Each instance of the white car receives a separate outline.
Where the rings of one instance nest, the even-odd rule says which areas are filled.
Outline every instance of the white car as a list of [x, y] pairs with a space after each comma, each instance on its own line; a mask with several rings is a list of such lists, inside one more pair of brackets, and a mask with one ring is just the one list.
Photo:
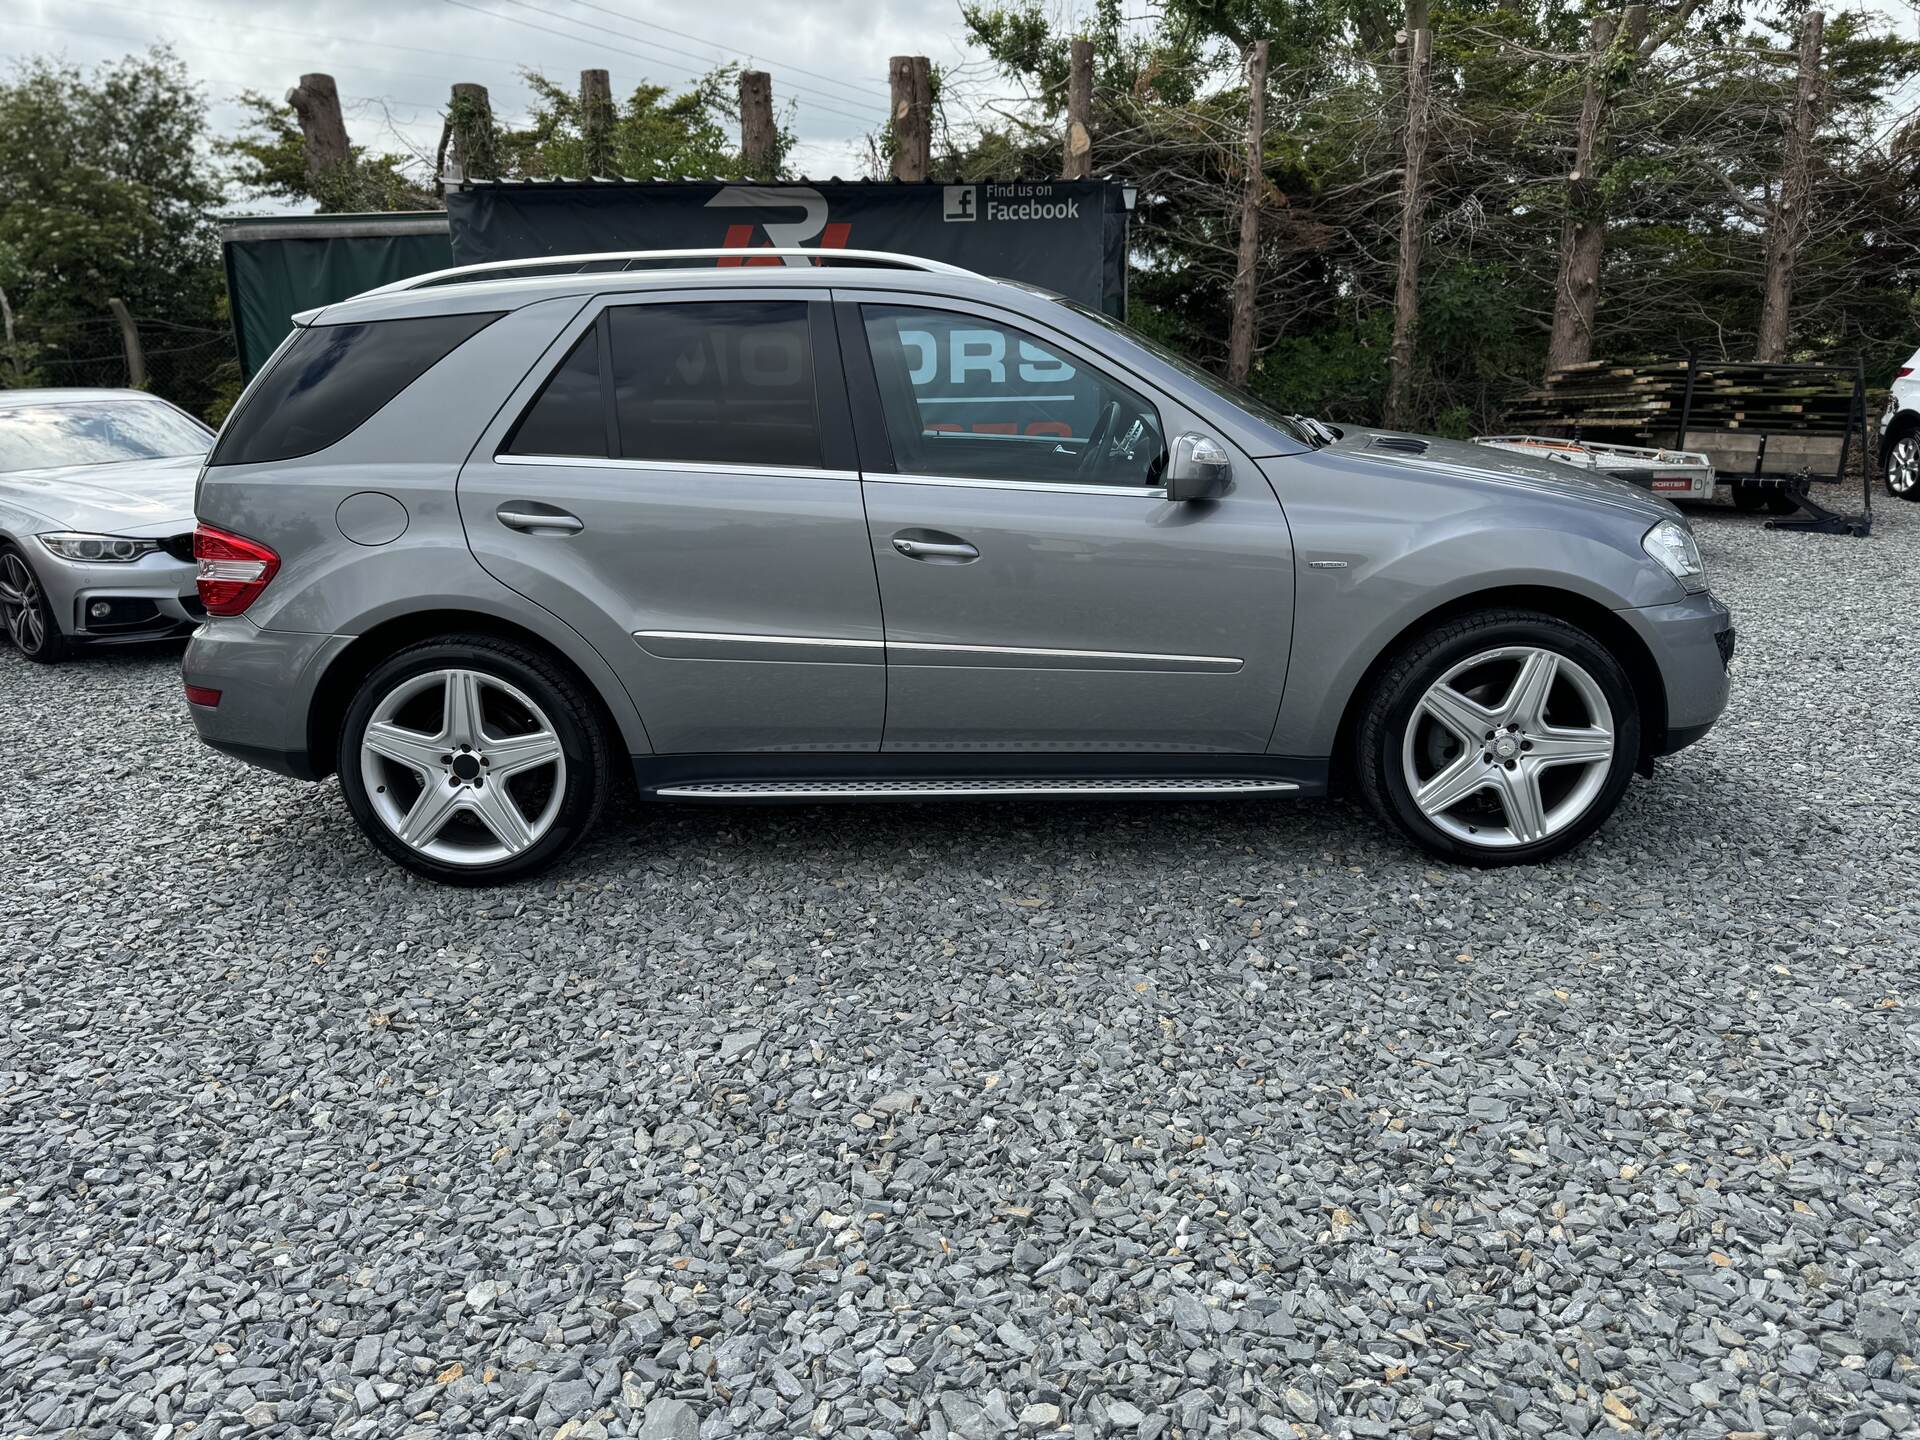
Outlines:
[[142, 391], [99, 389], [0, 389], [0, 623], [15, 646], [28, 660], [59, 660], [77, 646], [164, 638], [190, 630], [202, 618], [192, 548], [194, 483], [214, 434], [186, 412]]
[[1882, 419], [1880, 449], [1882, 475], [1887, 491], [1895, 497], [1911, 501], [1920, 500], [1920, 351], [1916, 351], [1897, 371], [1891, 385], [1890, 403]]

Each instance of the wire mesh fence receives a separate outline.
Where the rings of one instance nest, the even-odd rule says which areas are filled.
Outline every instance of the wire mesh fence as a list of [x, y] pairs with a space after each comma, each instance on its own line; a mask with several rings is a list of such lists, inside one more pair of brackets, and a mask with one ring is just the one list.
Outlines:
[[231, 331], [224, 327], [185, 324], [154, 317], [134, 317], [142, 375], [137, 374], [117, 318], [108, 314], [65, 322], [55, 332], [30, 345], [22, 345], [0, 365], [0, 387], [135, 387], [145, 389], [204, 419], [217, 422], [238, 390], [240, 374]]

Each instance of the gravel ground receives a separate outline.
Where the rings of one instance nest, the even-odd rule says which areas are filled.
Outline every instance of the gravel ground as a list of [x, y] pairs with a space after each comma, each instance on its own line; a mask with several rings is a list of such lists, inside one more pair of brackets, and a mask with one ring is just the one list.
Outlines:
[[1552, 868], [1489, 873], [1433, 868], [1346, 803], [654, 811], [615, 825], [542, 884], [476, 895], [413, 882], [361, 841], [334, 789], [283, 782], [200, 749], [182, 713], [174, 654], [104, 656], [45, 672], [0, 656], [0, 1435], [445, 1435], [1172, 1436], [1896, 1435], [1920, 1433], [1920, 748], [1920, 509], [1888, 504], [1871, 542], [1774, 534], [1726, 513], [1701, 518], [1705, 552], [1742, 629], [1733, 709], [1718, 731], [1638, 785], [1597, 842]]

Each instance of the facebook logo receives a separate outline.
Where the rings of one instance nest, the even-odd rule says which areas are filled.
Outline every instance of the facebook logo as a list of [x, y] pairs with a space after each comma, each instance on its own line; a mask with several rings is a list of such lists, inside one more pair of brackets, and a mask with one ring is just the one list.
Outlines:
[[972, 222], [977, 218], [976, 205], [977, 187], [970, 185], [944, 186], [943, 209], [943, 219], [949, 222]]

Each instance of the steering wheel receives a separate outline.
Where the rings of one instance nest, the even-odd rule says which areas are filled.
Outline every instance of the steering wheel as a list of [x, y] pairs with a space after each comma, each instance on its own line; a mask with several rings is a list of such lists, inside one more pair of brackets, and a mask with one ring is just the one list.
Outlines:
[[1074, 471], [1076, 478], [1085, 476], [1093, 470], [1095, 462], [1120, 415], [1121, 407], [1117, 400], [1112, 400], [1103, 408]]

